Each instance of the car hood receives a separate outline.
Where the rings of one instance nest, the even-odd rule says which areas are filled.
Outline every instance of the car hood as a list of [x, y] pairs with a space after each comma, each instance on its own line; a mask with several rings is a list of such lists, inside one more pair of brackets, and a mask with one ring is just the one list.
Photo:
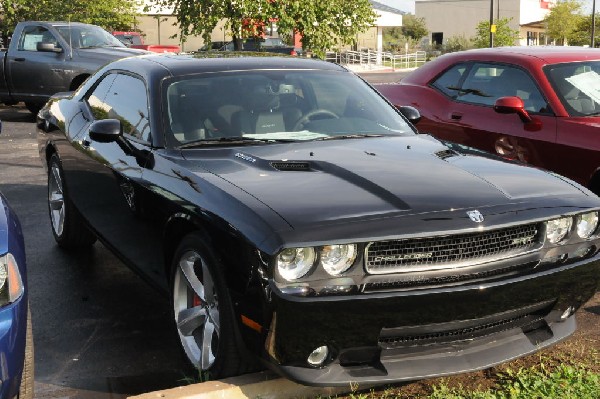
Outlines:
[[144, 50], [128, 48], [124, 47], [98, 47], [94, 48], [80, 48], [76, 50], [79, 56], [84, 59], [89, 60], [95, 60], [108, 62], [122, 58], [141, 55], [146, 54], [150, 54], [150, 52]]
[[425, 213], [499, 205], [540, 197], [581, 194], [582, 190], [564, 179], [544, 171], [510, 162], [457, 151], [428, 136], [416, 136], [352, 139], [238, 147], [234, 148], [205, 150], [185, 150], [185, 157], [253, 196], [279, 214], [293, 227], [323, 223], [328, 221], [405, 213]]

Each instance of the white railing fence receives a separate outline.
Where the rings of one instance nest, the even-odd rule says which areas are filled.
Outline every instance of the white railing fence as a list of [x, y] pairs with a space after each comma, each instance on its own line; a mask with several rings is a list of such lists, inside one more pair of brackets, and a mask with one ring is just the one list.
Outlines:
[[359, 49], [359, 51], [329, 52], [326, 53], [326, 60], [340, 64], [344, 64], [359, 65], [365, 69], [379, 67], [390, 67], [393, 69], [415, 68], [423, 64], [426, 60], [426, 51], [417, 51], [413, 53], [401, 53], [381, 52], [370, 49]]

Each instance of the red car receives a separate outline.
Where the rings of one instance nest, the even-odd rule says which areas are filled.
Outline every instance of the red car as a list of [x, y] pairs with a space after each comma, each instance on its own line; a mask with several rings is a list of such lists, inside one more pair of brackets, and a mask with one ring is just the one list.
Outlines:
[[508, 47], [502, 48], [472, 50], [444, 55], [417, 69], [397, 84], [377, 85], [377, 89], [394, 104], [415, 106], [420, 112], [419, 130], [442, 139], [480, 149], [547, 169], [569, 177], [600, 195], [600, 50], [570, 47]]

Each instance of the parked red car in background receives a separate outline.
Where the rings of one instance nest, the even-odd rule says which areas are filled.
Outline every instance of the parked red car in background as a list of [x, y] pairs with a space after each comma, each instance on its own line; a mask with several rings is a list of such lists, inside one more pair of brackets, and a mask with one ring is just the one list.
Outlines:
[[140, 33], [138, 32], [122, 32], [116, 31], [111, 33], [124, 44], [128, 47], [132, 48], [141, 49], [153, 52], [160, 53], [164, 53], [168, 52], [179, 53], [182, 49], [177, 45], [145, 44]]
[[442, 139], [477, 148], [544, 168], [569, 177], [600, 195], [600, 49], [565, 47], [507, 47], [500, 48], [472, 50], [444, 55], [417, 69], [397, 84], [377, 85], [377, 89], [395, 105], [413, 105], [420, 111], [422, 117], [418, 124], [419, 130]]

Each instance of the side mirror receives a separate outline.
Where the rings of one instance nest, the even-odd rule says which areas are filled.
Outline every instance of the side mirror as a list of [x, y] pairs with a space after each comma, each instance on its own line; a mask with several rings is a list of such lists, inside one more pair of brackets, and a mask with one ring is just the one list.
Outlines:
[[123, 137], [123, 130], [121, 121], [114, 119], [97, 120], [91, 124], [89, 130], [89, 138], [97, 142], [104, 143], [110, 143], [115, 142], [123, 151], [127, 155], [135, 157], [137, 164], [141, 167], [152, 169], [154, 166], [154, 156], [150, 151], [143, 149], [138, 149]]
[[91, 124], [89, 132], [89, 137], [93, 140], [97, 142], [104, 143], [108, 143], [117, 141], [122, 136], [123, 132], [121, 122], [116, 119], [105, 119], [96, 121]]
[[63, 48], [57, 47], [52, 43], [37, 42], [36, 49], [39, 52], [52, 52], [59, 53], [63, 52]]
[[525, 110], [523, 101], [520, 97], [514, 96], [509, 96], [507, 97], [502, 97], [497, 99], [494, 105], [495, 112], [502, 114], [510, 114], [514, 113], [518, 115], [521, 120], [524, 124], [525, 130], [530, 131], [537, 131], [541, 129], [542, 125], [540, 120], [530, 116], [528, 112]]
[[421, 116], [419, 111], [415, 108], [411, 106], [404, 106], [396, 105], [396, 107], [401, 114], [408, 119], [411, 123], [416, 125], [421, 119]]

